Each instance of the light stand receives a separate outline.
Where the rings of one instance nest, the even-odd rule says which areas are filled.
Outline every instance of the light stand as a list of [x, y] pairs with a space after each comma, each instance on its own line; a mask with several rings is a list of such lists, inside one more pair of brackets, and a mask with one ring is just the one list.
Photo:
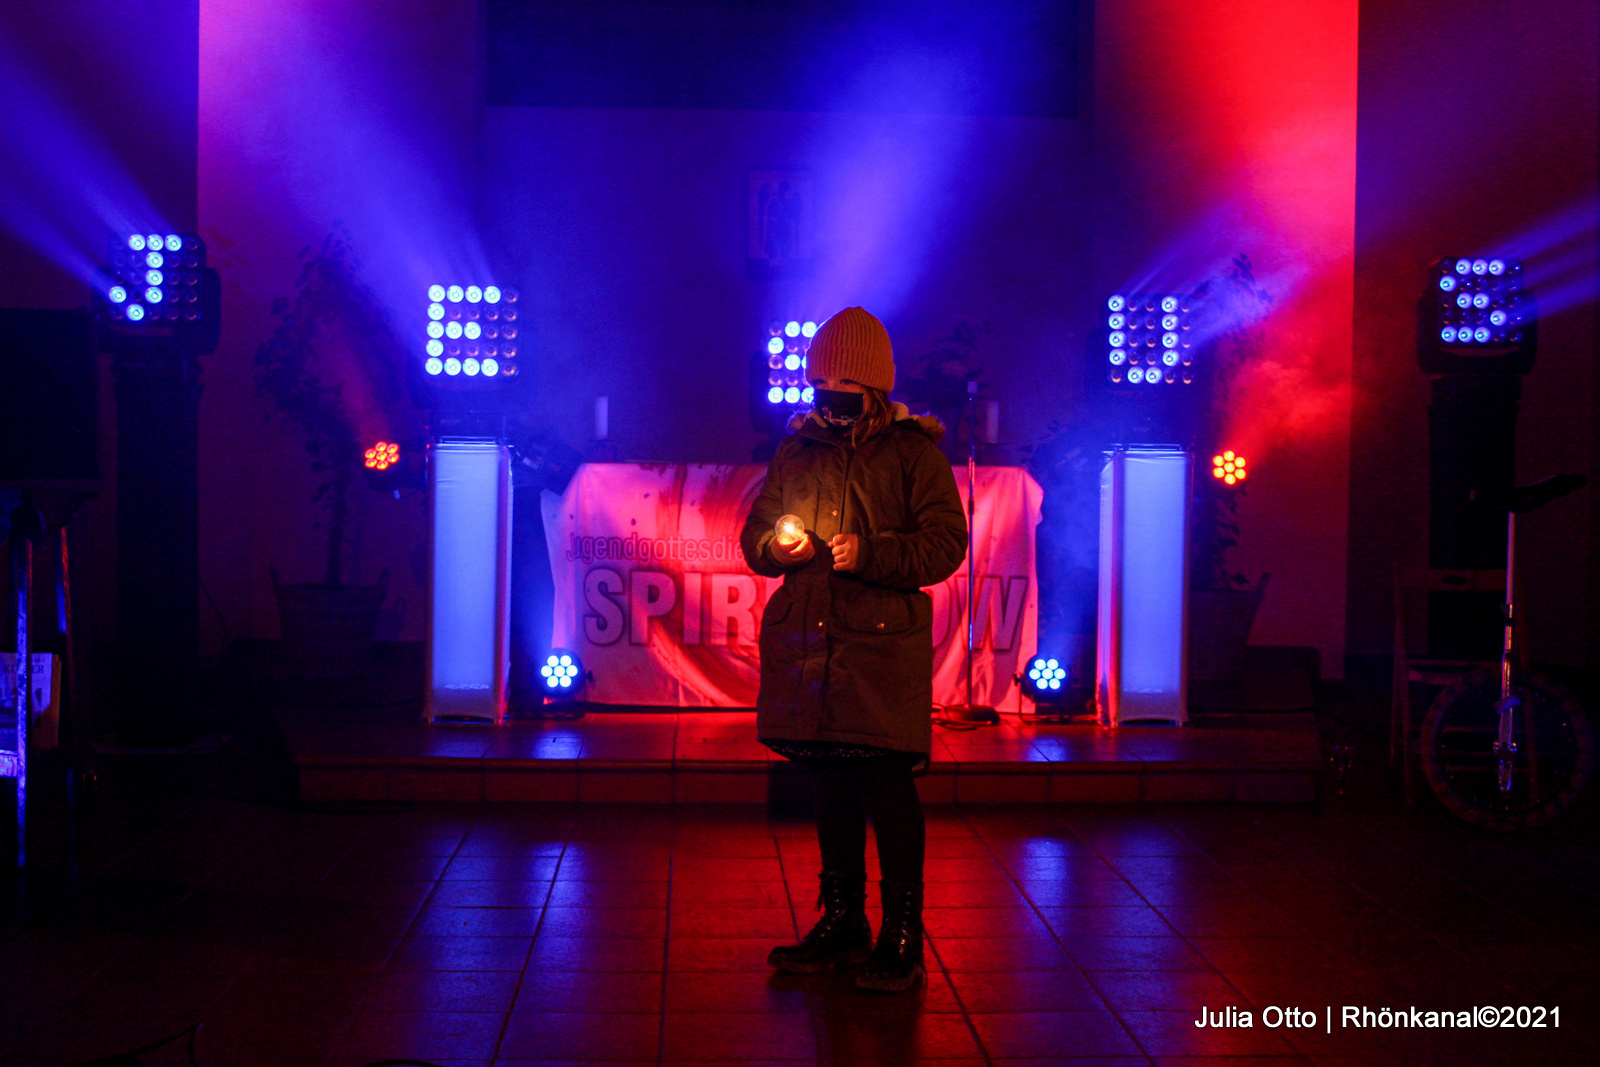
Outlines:
[[976, 418], [975, 409], [978, 387], [977, 381], [968, 381], [967, 386], [967, 416], [969, 435], [967, 525], [967, 568], [968, 572], [966, 661], [965, 668], [966, 704], [949, 706], [944, 709], [945, 717], [954, 721], [979, 724], [999, 724], [999, 714], [993, 707], [973, 704], [972, 662], [976, 640], [975, 611], [979, 582], [975, 569], [974, 533], [976, 482]]

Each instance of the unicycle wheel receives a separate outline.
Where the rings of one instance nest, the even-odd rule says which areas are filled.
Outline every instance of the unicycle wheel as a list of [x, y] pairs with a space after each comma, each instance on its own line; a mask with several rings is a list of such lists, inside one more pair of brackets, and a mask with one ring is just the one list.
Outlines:
[[1514, 692], [1522, 699], [1517, 732], [1519, 750], [1510, 757], [1513, 771], [1510, 791], [1501, 791], [1498, 782], [1500, 756], [1494, 749], [1499, 720], [1496, 706], [1500, 697], [1500, 668], [1486, 667], [1469, 672], [1441, 692], [1429, 708], [1421, 729], [1421, 764], [1431, 788], [1448, 810], [1472, 824], [1499, 831], [1535, 828], [1553, 822], [1577, 802], [1594, 768], [1594, 738], [1590, 721], [1578, 702], [1565, 688], [1537, 672], [1525, 671], [1513, 675]]

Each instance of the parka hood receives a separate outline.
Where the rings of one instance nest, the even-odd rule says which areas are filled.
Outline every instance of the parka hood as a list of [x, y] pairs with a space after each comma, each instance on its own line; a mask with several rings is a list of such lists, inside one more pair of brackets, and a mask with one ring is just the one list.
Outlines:
[[[919, 431], [936, 443], [941, 440], [945, 432], [945, 427], [941, 419], [931, 414], [914, 415], [904, 403], [892, 400], [890, 409], [894, 426], [904, 426]], [[792, 432], [798, 431], [814, 415], [814, 411], [801, 411], [795, 413], [788, 422], [788, 430]]]

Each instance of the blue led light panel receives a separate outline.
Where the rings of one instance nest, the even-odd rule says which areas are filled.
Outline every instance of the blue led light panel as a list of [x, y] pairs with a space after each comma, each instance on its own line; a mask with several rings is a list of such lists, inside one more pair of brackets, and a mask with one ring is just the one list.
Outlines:
[[105, 275], [97, 293], [113, 321], [138, 326], [159, 326], [200, 321], [207, 314], [201, 292], [206, 264], [206, 244], [195, 234], [152, 233], [114, 234], [110, 240]]
[[1500, 258], [1458, 257], [1441, 260], [1432, 271], [1437, 304], [1438, 340], [1442, 346], [1470, 353], [1485, 347], [1507, 347], [1522, 344], [1528, 324], [1536, 314], [1531, 295], [1524, 290], [1522, 265], [1517, 261]]
[[432, 380], [468, 387], [493, 384], [517, 377], [520, 352], [518, 294], [515, 289], [489, 285], [434, 284], [429, 287], [423, 329], [424, 370]]
[[787, 406], [810, 406], [815, 395], [806, 376], [807, 356], [811, 342], [820, 323], [813, 320], [790, 319], [770, 323], [763, 345], [767, 358], [768, 373], [766, 398], [769, 404]]
[[1199, 338], [1195, 326], [1196, 301], [1188, 294], [1116, 294], [1108, 298], [1101, 331], [1107, 380], [1112, 384], [1133, 387], [1191, 386], [1195, 381], [1195, 362]]

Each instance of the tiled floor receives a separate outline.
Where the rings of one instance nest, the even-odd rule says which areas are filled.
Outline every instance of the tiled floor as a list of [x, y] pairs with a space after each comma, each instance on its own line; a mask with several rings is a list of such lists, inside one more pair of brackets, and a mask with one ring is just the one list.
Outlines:
[[[84, 877], [69, 882], [47, 850], [25, 914], [8, 904], [0, 931], [0, 1063], [76, 1065], [203, 1023], [193, 1053], [203, 1067], [423, 1060], [452, 1065], [689, 1062], [899, 1064], [1489, 1063], [1593, 1063], [1599, 1010], [1600, 872], [1591, 822], [1535, 839], [1494, 839], [1383, 800], [1292, 807], [1078, 808], [1051, 806], [930, 810], [928, 913], [930, 978], [926, 988], [904, 997], [856, 993], [845, 976], [774, 977], [762, 962], [770, 945], [793, 938], [811, 923], [817, 853], [807, 824], [771, 820], [760, 807], [624, 806], [359, 806], [293, 810], [214, 799], [104, 803], [84, 832]], [[1321, 1013], [1344, 1006], [1463, 1011], [1482, 1005], [1560, 1006], [1560, 1029], [1391, 1030], [1325, 1028]], [[1253, 1028], [1196, 1029], [1201, 1008], [1252, 1012]], [[1268, 1005], [1317, 1012], [1313, 1029], [1263, 1026]], [[151, 1067], [189, 1063], [183, 1043], [139, 1057]]]

